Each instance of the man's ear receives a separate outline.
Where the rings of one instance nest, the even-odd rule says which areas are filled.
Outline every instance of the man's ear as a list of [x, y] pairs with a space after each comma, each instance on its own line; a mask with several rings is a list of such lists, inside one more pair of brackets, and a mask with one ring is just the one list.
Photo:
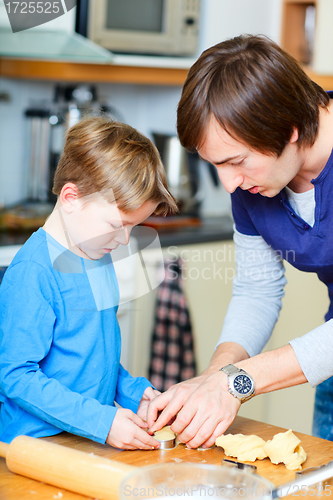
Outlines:
[[68, 214], [72, 213], [75, 208], [80, 204], [80, 200], [79, 191], [77, 187], [74, 183], [66, 183], [63, 187], [60, 193], [59, 197], [62, 209]]
[[298, 141], [299, 135], [298, 129], [295, 127], [293, 127], [293, 131], [289, 141], [290, 144], [292, 144]]

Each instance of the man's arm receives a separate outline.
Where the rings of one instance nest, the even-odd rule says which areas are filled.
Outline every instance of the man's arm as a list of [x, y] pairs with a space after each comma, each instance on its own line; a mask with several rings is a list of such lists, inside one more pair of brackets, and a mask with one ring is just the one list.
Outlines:
[[[219, 382], [221, 374], [216, 375], [222, 366], [230, 363], [234, 364], [257, 354], [261, 351], [269, 338], [279, 314], [285, 281], [283, 264], [281, 260], [260, 236], [251, 236], [243, 235], [235, 231], [236, 256], [237, 260], [236, 275], [233, 286], [233, 296], [228, 309], [218, 347], [213, 355], [210, 365], [204, 373], [198, 377], [174, 386], [153, 401], [149, 408], [147, 421], [153, 431], [157, 430], [165, 425], [177, 414], [176, 421], [172, 424], [174, 429], [178, 429], [184, 442], [189, 433], [183, 434], [187, 424], [194, 428], [193, 420], [195, 415], [195, 421], [206, 422], [207, 415], [200, 416], [203, 407], [198, 400], [195, 404], [193, 399], [202, 397], [203, 404], [208, 395], [218, 400], [220, 391]], [[225, 398], [230, 401], [231, 407], [236, 403], [228, 393], [223, 395], [223, 405], [227, 405]], [[219, 411], [223, 420], [223, 411], [214, 407], [214, 411]], [[226, 379], [224, 385], [227, 391]], [[235, 413], [229, 423], [234, 419]]]
[[[227, 375], [218, 369], [228, 363], [221, 345], [214, 357], [215, 372], [210, 366], [210, 375], [192, 392], [182, 406], [180, 404], [183, 393], [181, 385], [175, 386], [168, 391], [172, 391], [172, 398], [169, 404], [163, 411], [160, 418], [167, 420], [173, 415], [176, 408], [180, 406], [176, 419], [172, 424], [171, 429], [178, 434], [178, 438], [181, 442], [185, 442], [189, 447], [195, 448], [203, 444], [208, 447], [213, 445], [217, 437], [224, 433], [233, 421], [240, 407], [240, 402], [228, 392]], [[243, 369], [251, 375], [255, 383], [255, 391], [256, 395], [308, 382], [300, 367], [295, 354], [291, 346], [287, 345], [278, 349], [260, 354], [256, 356], [233, 363], [238, 367]], [[160, 419], [149, 429], [153, 432], [160, 427]], [[152, 403], [157, 402], [159, 397]]]

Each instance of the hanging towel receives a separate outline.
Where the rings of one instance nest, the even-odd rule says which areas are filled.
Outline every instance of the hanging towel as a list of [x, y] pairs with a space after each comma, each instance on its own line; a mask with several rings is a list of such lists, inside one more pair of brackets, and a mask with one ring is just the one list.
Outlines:
[[149, 369], [149, 379], [153, 386], [162, 392], [175, 384], [193, 377], [196, 375], [196, 368], [194, 352], [194, 345], [190, 320], [190, 316], [182, 286], [182, 266], [181, 259], [165, 261], [165, 277], [158, 290], [156, 308], [154, 329], [152, 335], [150, 368]]

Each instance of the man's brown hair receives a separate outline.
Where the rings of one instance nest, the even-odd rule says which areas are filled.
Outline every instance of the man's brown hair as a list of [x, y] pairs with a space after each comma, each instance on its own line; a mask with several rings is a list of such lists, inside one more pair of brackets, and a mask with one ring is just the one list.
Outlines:
[[265, 36], [242, 35], [218, 44], [204, 51], [189, 71], [178, 107], [177, 118], [177, 129], [181, 144], [191, 152], [201, 147], [205, 139], [205, 133], [210, 117], [214, 115], [221, 127], [235, 139], [262, 153], [280, 156], [291, 136], [295, 126], [299, 132], [298, 146], [304, 145], [312, 146], [317, 136], [319, 123], [319, 107], [327, 108], [329, 98], [325, 91], [308, 77], [294, 58], [285, 52], [276, 44]]
[[112, 121], [105, 117], [93, 117], [84, 119], [70, 129], [67, 134], [64, 149], [55, 173], [53, 188], [53, 193], [59, 195], [65, 183], [74, 183], [77, 187], [81, 197], [99, 193], [109, 202], [116, 201], [119, 209], [125, 212], [132, 212], [142, 206], [147, 200], [158, 204], [154, 214], [163, 215], [177, 211], [177, 204], [175, 199], [168, 190], [166, 174], [157, 149], [149, 139], [132, 127], [124, 123]]

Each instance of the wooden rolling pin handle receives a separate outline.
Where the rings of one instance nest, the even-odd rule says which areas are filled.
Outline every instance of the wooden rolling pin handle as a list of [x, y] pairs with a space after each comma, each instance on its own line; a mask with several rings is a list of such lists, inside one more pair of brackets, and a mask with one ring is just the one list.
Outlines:
[[7, 454], [9, 450], [9, 444], [2, 442], [0, 442], [0, 457], [6, 458]]
[[121, 482], [130, 472], [135, 471], [136, 467], [112, 460], [52, 443], [45, 440], [24, 436], [18, 436], [8, 445], [2, 443], [1, 450], [2, 456], [6, 456], [6, 464], [9, 470], [15, 473], [90, 497], [106, 500], [119, 500], [119, 489]]

